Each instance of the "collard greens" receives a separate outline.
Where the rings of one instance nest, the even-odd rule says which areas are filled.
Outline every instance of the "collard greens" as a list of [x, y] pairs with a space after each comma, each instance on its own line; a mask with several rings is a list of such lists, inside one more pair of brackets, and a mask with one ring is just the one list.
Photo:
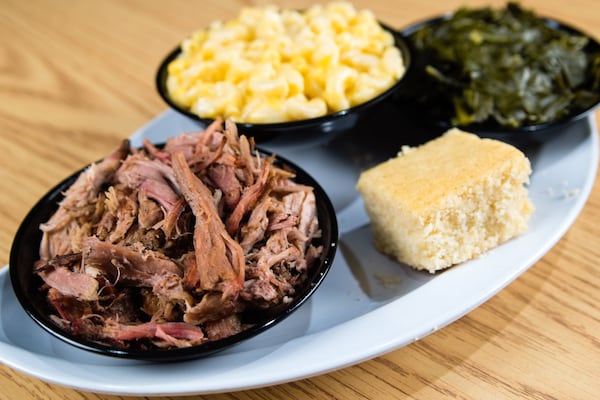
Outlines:
[[426, 61], [423, 67], [425, 76], [419, 84], [417, 100], [431, 109], [448, 111], [447, 119], [454, 125], [465, 125], [494, 122], [506, 127], [516, 127], [546, 123], [565, 118], [575, 110], [585, 110], [599, 101], [600, 71], [600, 57], [585, 50], [590, 38], [551, 26], [547, 21], [511, 2], [503, 9], [484, 8], [476, 9], [461, 8], [449, 17], [436, 24], [423, 26], [411, 35], [410, 40]]

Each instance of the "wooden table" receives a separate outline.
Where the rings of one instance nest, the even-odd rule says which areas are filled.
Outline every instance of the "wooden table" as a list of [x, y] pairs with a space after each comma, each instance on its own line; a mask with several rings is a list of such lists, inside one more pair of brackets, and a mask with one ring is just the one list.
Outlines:
[[[111, 0], [97, 1], [3, 0], [0, 7], [0, 146], [4, 150], [0, 162], [0, 266], [8, 263], [10, 246], [17, 227], [35, 201], [59, 180], [82, 166], [105, 155], [122, 139], [167, 108], [153, 88], [156, 65], [176, 43], [190, 32], [214, 20], [232, 18], [243, 5], [256, 2], [233, 0], [205, 1]], [[209, 399], [292, 399], [301, 398], [374, 399], [433, 398], [492, 399], [593, 399], [600, 394], [600, 278], [598, 237], [600, 233], [600, 186], [595, 186], [580, 216], [559, 243], [523, 275], [483, 305], [443, 329], [405, 347], [363, 363], [309, 379], [267, 388], [197, 397]], [[353, 3], [359, 8], [370, 8], [382, 21], [397, 28], [463, 5], [504, 4], [498, 1], [363, 0]], [[3, 365], [0, 369], [0, 399], [112, 399], [118, 397], [75, 391], [32, 378]], [[570, 23], [600, 39], [600, 3], [595, 0], [525, 0], [522, 5]], [[283, 7], [306, 8], [308, 1], [281, 1]]]

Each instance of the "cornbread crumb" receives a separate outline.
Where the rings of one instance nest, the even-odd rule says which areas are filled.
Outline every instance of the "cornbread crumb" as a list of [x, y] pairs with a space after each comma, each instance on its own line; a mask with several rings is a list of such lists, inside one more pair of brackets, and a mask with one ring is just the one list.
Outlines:
[[363, 198], [366, 211], [370, 219], [377, 249], [416, 269], [426, 270], [431, 273], [474, 258], [525, 231], [534, 208], [525, 185], [529, 182], [531, 167], [529, 161], [521, 151], [506, 143], [491, 139], [481, 139], [476, 135], [453, 128], [441, 136], [418, 147], [403, 148], [398, 156], [365, 171], [360, 176], [356, 187]]

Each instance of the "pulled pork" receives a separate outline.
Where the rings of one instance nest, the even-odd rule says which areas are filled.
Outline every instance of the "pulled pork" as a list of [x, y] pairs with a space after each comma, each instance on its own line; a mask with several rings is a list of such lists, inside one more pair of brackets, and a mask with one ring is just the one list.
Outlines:
[[254, 151], [254, 143], [239, 135], [234, 122], [217, 120], [204, 131], [180, 135], [168, 139], [161, 149], [146, 141], [142, 149], [133, 149], [126, 140], [112, 155], [86, 169], [66, 192], [57, 210], [48, 221], [40, 226], [43, 236], [40, 246], [40, 257], [33, 269], [43, 281], [41, 289], [46, 291], [48, 301], [57, 312], [52, 317], [55, 323], [70, 332], [88, 339], [124, 348], [146, 349], [194, 346], [233, 335], [251, 326], [241, 318], [244, 311], [266, 310], [290, 302], [322, 250], [312, 243], [320, 234], [313, 188], [294, 182], [292, 174], [274, 165], [274, 157], [262, 157]]

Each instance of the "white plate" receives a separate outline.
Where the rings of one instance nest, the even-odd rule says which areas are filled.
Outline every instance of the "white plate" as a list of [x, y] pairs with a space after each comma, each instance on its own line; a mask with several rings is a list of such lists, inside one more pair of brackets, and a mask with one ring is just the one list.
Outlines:
[[[289, 158], [308, 170], [328, 191], [337, 209], [341, 234], [340, 250], [326, 280], [312, 298], [292, 316], [270, 330], [242, 344], [203, 359], [166, 365], [110, 358], [78, 350], [54, 338], [38, 327], [22, 310], [12, 291], [6, 267], [0, 271], [0, 361], [15, 369], [45, 381], [82, 390], [123, 395], [166, 395], [199, 394], [247, 389], [296, 380], [349, 366], [391, 351], [432, 333], [464, 315], [488, 299], [516, 278], [548, 251], [570, 227], [584, 205], [594, 182], [598, 159], [597, 132], [593, 115], [557, 132], [551, 141], [526, 151], [532, 162], [534, 172], [531, 179], [530, 196], [537, 207], [528, 232], [516, 239], [502, 245], [480, 258], [453, 268], [434, 276], [409, 270], [378, 254], [371, 245], [368, 221], [354, 187], [360, 168], [388, 156], [381, 149], [394, 149], [397, 143], [389, 143], [382, 147], [361, 143], [360, 138], [340, 137], [332, 142], [302, 146], [273, 143], [261, 146]], [[132, 136], [133, 144], [139, 144], [142, 137], [163, 142], [166, 133], [175, 134], [198, 127], [193, 123], [168, 110]]]

